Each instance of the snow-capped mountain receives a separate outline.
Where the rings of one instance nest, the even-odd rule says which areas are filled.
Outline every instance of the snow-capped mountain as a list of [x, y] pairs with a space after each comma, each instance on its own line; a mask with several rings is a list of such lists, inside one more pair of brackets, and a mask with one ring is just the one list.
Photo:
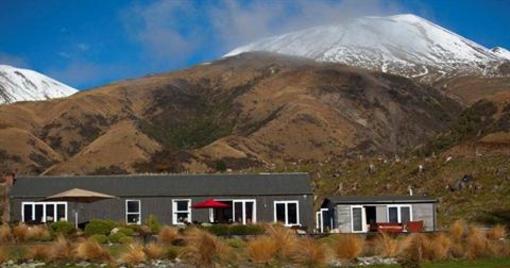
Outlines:
[[500, 47], [496, 47], [491, 49], [492, 52], [500, 57], [501, 57], [507, 60], [510, 60], [510, 51], [504, 48]]
[[48, 99], [64, 97], [71, 95], [79, 91], [53, 79], [37, 72], [27, 69], [16, 68], [8, 65], [0, 65], [0, 104], [10, 103], [20, 101], [44, 100]]
[[453, 73], [464, 72], [489, 75], [493, 73], [497, 66], [502, 60], [500, 55], [496, 55], [491, 50], [418, 16], [410, 14], [404, 14], [385, 17], [363, 17], [351, 20], [335, 25], [319, 26], [264, 39], [235, 49], [224, 56], [231, 56], [250, 51], [265, 51], [305, 57], [320, 61], [342, 63], [368, 69], [397, 74], [426, 81], [440, 78]]

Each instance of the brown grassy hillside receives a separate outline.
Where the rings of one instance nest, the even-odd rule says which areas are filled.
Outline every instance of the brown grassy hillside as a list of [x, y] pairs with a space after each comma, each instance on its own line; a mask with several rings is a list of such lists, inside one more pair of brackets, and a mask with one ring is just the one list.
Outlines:
[[322, 64], [302, 59], [269, 54], [250, 53], [201, 65], [182, 71], [146, 77], [113, 84], [57, 100], [11, 104], [0, 107], [0, 155], [4, 169], [15, 169], [18, 173], [77, 174], [178, 171], [206, 171], [218, 168], [218, 163], [225, 163], [226, 167], [238, 169], [254, 166], [270, 167], [274, 164], [303, 160], [319, 161], [328, 158], [359, 153], [393, 153], [403, 151], [444, 130], [460, 111], [460, 106], [437, 90], [400, 77], [379, 73], [372, 73], [336, 64]]

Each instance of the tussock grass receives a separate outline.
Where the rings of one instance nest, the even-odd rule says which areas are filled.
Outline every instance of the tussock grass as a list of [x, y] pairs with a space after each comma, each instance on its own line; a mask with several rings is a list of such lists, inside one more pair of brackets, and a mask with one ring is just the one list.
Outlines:
[[294, 230], [287, 228], [280, 224], [271, 224], [266, 226], [266, 232], [269, 237], [274, 240], [278, 247], [278, 253], [279, 257], [283, 259], [287, 259], [292, 257], [294, 252], [294, 248], [297, 244], [298, 240], [297, 236]]
[[6, 248], [5, 247], [0, 245], [0, 264], [1, 264], [7, 261], [9, 257], [9, 254]]
[[208, 232], [197, 228], [194, 228], [187, 232], [185, 239], [186, 239], [186, 246], [183, 251], [183, 255], [188, 261], [194, 265], [201, 267], [213, 267], [215, 263], [222, 263], [227, 259], [229, 254], [229, 250], [227, 246], [217, 237], [213, 235]]
[[381, 232], [375, 240], [374, 242], [375, 252], [379, 255], [386, 257], [394, 257], [398, 255], [399, 253], [400, 246], [399, 241], [390, 235], [385, 232]]
[[299, 264], [306, 267], [321, 267], [325, 265], [326, 259], [326, 249], [324, 245], [317, 241], [311, 238], [304, 238], [300, 240], [295, 248], [294, 257], [293, 259]]
[[20, 223], [12, 228], [12, 232], [13, 236], [17, 242], [23, 242], [27, 240], [28, 238], [29, 233], [29, 229], [28, 226], [23, 223]]
[[91, 261], [100, 262], [111, 261], [112, 259], [109, 253], [96, 241], [92, 239], [87, 239], [81, 241], [77, 243], [74, 253], [74, 256], [79, 260]]
[[51, 262], [53, 259], [53, 253], [51, 249], [52, 248], [45, 245], [33, 245], [29, 247], [26, 257], [28, 259], [41, 261], [46, 262]]
[[145, 262], [147, 258], [147, 256], [145, 253], [144, 248], [142, 245], [134, 243], [135, 244], [132, 244], [128, 245], [127, 250], [121, 255], [120, 260], [121, 262], [130, 266], [131, 266]]
[[160, 245], [156, 243], [150, 243], [146, 245], [144, 251], [146, 255], [149, 259], [160, 259], [164, 257], [165, 253], [166, 253], [164, 248]]
[[452, 244], [452, 240], [445, 234], [444, 233], [440, 233], [435, 235], [430, 238], [429, 239], [426, 244], [427, 255], [428, 259], [433, 260], [447, 260], [450, 255], [451, 248]]
[[457, 242], [461, 241], [466, 233], [466, 227], [467, 225], [464, 220], [457, 220], [450, 226], [449, 231], [449, 235], [453, 241]]
[[253, 263], [260, 264], [269, 264], [276, 256], [278, 252], [279, 247], [276, 241], [272, 238], [268, 236], [260, 236], [255, 238], [248, 241], [246, 248], [248, 257]]
[[40, 225], [35, 225], [37, 226], [32, 226], [28, 227], [28, 230], [26, 235], [26, 239], [28, 240], [47, 241], [51, 239], [51, 236], [49, 231], [46, 226]]
[[179, 237], [178, 229], [173, 227], [165, 226], [161, 228], [159, 233], [158, 234], [158, 241], [165, 244], [170, 244], [174, 241]]
[[10, 227], [8, 224], [4, 224], [0, 225], [0, 242], [4, 242], [3, 243], [11, 241], [13, 237], [11, 228]]
[[351, 261], [360, 255], [363, 249], [365, 241], [360, 237], [356, 235], [352, 234], [348, 234], [344, 235], [339, 235], [333, 245], [333, 250], [337, 258], [341, 260], [346, 260]]
[[480, 227], [474, 226], [470, 226], [468, 232], [465, 243], [465, 247], [466, 257], [471, 260], [473, 260], [487, 255], [489, 247], [488, 240], [485, 234]]
[[52, 254], [53, 260], [56, 261], [65, 261], [72, 260], [73, 256], [73, 247], [72, 243], [65, 238], [61, 233], [56, 239], [50, 246]]
[[497, 240], [506, 238], [507, 234], [507, 233], [506, 229], [504, 225], [496, 225], [489, 229], [489, 230], [487, 233], [487, 238], [491, 240]]

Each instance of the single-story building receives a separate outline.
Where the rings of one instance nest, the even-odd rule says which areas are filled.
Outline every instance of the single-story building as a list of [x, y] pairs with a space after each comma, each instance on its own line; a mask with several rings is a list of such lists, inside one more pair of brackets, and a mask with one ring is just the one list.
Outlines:
[[377, 231], [378, 226], [387, 225], [400, 225], [404, 226], [411, 222], [419, 222], [422, 226], [422, 231], [435, 231], [437, 226], [436, 217], [436, 212], [437, 200], [433, 198], [421, 196], [372, 196], [368, 197], [350, 196], [332, 196], [324, 199], [319, 211], [316, 214], [316, 228], [321, 232], [362, 233], [364, 232]]
[[[75, 221], [82, 225], [95, 218], [109, 219], [137, 224], [144, 222], [150, 214], [155, 215], [162, 223], [176, 225], [194, 222], [199, 223], [207, 222], [247, 224], [261, 222], [281, 222], [287, 226], [299, 226], [310, 229], [313, 225], [313, 195], [310, 184], [310, 176], [305, 173], [263, 173], [259, 174], [230, 174], [196, 175], [179, 174], [171, 175], [123, 175], [101, 176], [19, 176], [14, 180], [10, 193], [10, 220], [33, 223], [42, 223], [60, 220]], [[76, 188], [86, 191], [91, 191], [117, 197], [89, 203], [61, 201], [47, 201], [47, 197]], [[227, 205], [219, 208], [194, 209], [192, 205], [209, 199]]]

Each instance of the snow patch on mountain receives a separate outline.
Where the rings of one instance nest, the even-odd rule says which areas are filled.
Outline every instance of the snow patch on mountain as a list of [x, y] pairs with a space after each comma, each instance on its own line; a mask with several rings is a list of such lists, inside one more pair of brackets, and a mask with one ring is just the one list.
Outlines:
[[411, 14], [383, 17], [364, 17], [333, 25], [315, 27], [268, 38], [234, 49], [225, 55], [227, 57], [250, 51], [265, 51], [310, 58], [318, 61], [342, 63], [363, 68], [402, 75], [408, 77], [428, 79], [438, 79], [447, 74], [459, 72], [473, 72], [479, 74], [490, 74], [501, 58], [488, 49], [427, 20]]
[[44, 100], [69, 96], [79, 91], [42, 74], [28, 69], [17, 68], [7, 65], [0, 65], [0, 104], [11, 103], [19, 101], [27, 101]]
[[509, 60], [510, 60], [510, 51], [504, 48], [500, 47], [496, 47], [491, 49], [491, 51], [496, 55], [504, 59]]

